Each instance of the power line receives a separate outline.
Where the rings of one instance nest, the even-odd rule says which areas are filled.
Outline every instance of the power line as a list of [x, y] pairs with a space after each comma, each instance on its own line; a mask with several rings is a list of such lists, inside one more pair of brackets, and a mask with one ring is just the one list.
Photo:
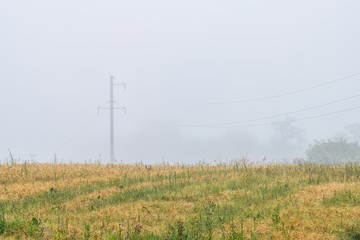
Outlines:
[[[279, 114], [244, 120], [238, 121], [219, 123], [208, 124], [198, 125], [188, 125], [173, 123], [166, 122], [155, 120], [149, 120], [158, 123], [153, 124], [149, 123], [140, 125], [152, 126], [157, 127], [171, 127], [194, 128], [238, 128], [247, 127], [264, 126], [271, 125], [284, 122], [295, 121], [291, 120], [282, 121], [274, 123], [264, 123], [245, 125], [231, 125], [234, 124], [253, 122], [274, 118], [315, 109], [330, 105], [355, 98], [360, 97], [360, 93], [352, 96], [340, 99], [330, 102], [297, 110]], [[358, 72], [338, 79], [326, 82], [309, 87], [288, 92], [280, 94], [263, 97], [248, 99], [237, 101], [212, 102], [202, 103], [179, 102], [179, 103], [194, 104], [222, 104], [241, 103], [258, 101], [270, 99], [289, 95], [298, 93], [303, 92], [328, 85], [360, 75], [360, 72]], [[67, 145], [93, 125], [95, 121], [90, 121], [85, 127], [76, 133], [70, 138], [58, 147], [54, 152], [58, 151]], [[355, 107], [347, 109], [303, 118], [295, 120], [298, 121], [319, 118], [350, 111], [355, 110], [360, 108], [360, 107]], [[111, 98], [109, 102], [98, 108], [98, 110], [103, 109], [125, 109], [123, 106], [115, 107], [110, 103], [116, 104], [116, 102]], [[125, 85], [123, 84], [113, 83], [110, 81], [112, 83], [111, 88], [112, 92], [112, 85]], [[109, 108], [105, 107], [107, 104], [111, 104]], [[145, 121], [150, 119], [143, 118]], [[114, 79], [114, 77], [110, 77]]]
[[62, 149], [75, 139], [80, 136], [87, 130], [94, 125], [94, 124], [97, 120], [97, 118], [94, 118], [86, 124], [85, 127], [84, 127], [78, 131], [64, 142], [58, 147], [53, 152], [53, 153], [57, 153], [58, 151]]
[[165, 127], [186, 128], [241, 128], [250, 127], [267, 126], [284, 123], [287, 122], [302, 121], [312, 119], [320, 118], [328, 116], [360, 109], [360, 106], [356, 107], [355, 107], [333, 112], [306, 117], [293, 120], [294, 119], [275, 122], [267, 123], [252, 124], [246, 125], [242, 125], [222, 126], [216, 126], [196, 125], [183, 125], [179, 124], [175, 125], [170, 125], [152, 124], [146, 123], [148, 124], [136, 124], [139, 125], [149, 126], [156, 127]]
[[330, 102], [318, 105], [305, 108], [297, 110], [279, 114], [256, 118], [246, 120], [230, 122], [222, 123], [208, 124], [211, 126], [218, 126], [236, 124], [241, 123], [252, 122], [256, 121], [269, 119], [277, 117], [280, 117], [302, 112], [311, 110], [327, 106], [338, 103], [344, 101], [360, 97], [360, 93], [356, 95], [344, 98]]
[[149, 120], [153, 122], [156, 122], [160, 124], [188, 127], [209, 127], [222, 126], [236, 124], [242, 123], [255, 122], [261, 120], [271, 119], [273, 118], [285, 116], [293, 114], [307, 111], [335, 104], [341, 102], [360, 97], [360, 93], [359, 94], [348, 97], [347, 97], [333, 101], [322, 104], [309, 107], [296, 110], [284, 113], [273, 115], [256, 118], [249, 119], [245, 120], [236, 121], [220, 123], [205, 124], [193, 125], [186, 125], [174, 123], [165, 122], [161, 121], [144, 118], [141, 119], [145, 120]]
[[290, 95], [308, 91], [314, 89], [319, 88], [336, 83], [345, 80], [349, 79], [356, 76], [360, 75], [360, 72], [356, 72], [358, 73], [351, 74], [337, 79], [319, 84], [304, 88], [291, 91], [273, 95], [263, 97], [253, 98], [236, 101], [232, 101], [214, 102], [206, 102], [200, 103], [202, 102], [194, 103], [188, 103], [191, 104], [208, 104], [212, 105], [221, 104], [230, 104], [243, 103], [260, 101], [272, 99], [276, 98]]
[[[333, 84], [337, 83], [338, 82], [352, 78], [360, 75], [360, 71], [337, 79], [325, 82], [311, 86], [295, 90], [267, 96], [252, 98], [240, 100], [225, 101], [203, 102], [178, 101], [173, 101], [171, 102], [179, 104], [198, 105], [216, 105], [235, 104], [244, 103], [255, 102], [273, 99], [281, 97], [287, 96], [304, 92], [319, 88]], [[150, 96], [147, 96], [138, 94], [138, 95], [150, 98]]]
[[[230, 127], [240, 127], [238, 128], [245, 127], [251, 127], [272, 125], [276, 124], [280, 124], [286, 122], [301, 121], [313, 119], [325, 117], [342, 113], [351, 111], [360, 109], [360, 106], [357, 107], [349, 108], [342, 110], [331, 112], [328, 113], [311, 116], [297, 119], [293, 120], [287, 120], [275, 122], [270, 123], [258, 124], [239, 126], [227, 126]], [[225, 126], [223, 127], [228, 127], [226, 126]]]

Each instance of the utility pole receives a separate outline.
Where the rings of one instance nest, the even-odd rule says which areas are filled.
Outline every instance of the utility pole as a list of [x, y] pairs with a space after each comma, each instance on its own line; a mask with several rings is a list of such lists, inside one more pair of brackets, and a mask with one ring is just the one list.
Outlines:
[[115, 159], [114, 158], [114, 111], [113, 88], [113, 77], [114, 76], [110, 75], [110, 163], [113, 163]]
[[114, 146], [114, 109], [121, 109], [125, 111], [126, 114], [126, 108], [122, 106], [116, 107], [114, 107], [114, 104], [118, 104], [114, 101], [113, 92], [114, 85], [122, 85], [126, 90], [126, 84], [124, 83], [114, 83], [114, 79], [115, 79], [111, 74], [110, 76], [110, 101], [108, 102], [110, 106], [108, 107], [103, 107], [108, 104], [107, 103], [104, 105], [100, 107], [98, 107], [98, 114], [100, 109], [109, 109], [110, 111], [110, 162], [112, 165], [115, 161]]

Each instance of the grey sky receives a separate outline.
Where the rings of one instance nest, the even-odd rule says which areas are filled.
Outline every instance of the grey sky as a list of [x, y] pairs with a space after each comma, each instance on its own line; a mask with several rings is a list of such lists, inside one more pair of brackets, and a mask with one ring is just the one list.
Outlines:
[[[189, 103], [235, 101], [283, 93], [334, 80], [360, 71], [360, 26], [360, 1], [208, 1], [120, 1], [110, 0], [56, 1], [36, 0], [32, 1], [0, 0], [0, 106], [1, 110], [0, 139], [0, 161], [9, 157], [8, 147], [17, 158], [28, 159], [30, 154], [36, 154], [36, 161], [50, 161], [54, 153], [66, 161], [81, 161], [98, 158], [99, 153], [104, 162], [108, 162], [108, 111], [102, 111], [98, 117], [95, 109], [108, 101], [109, 74], [113, 74], [121, 82], [127, 82], [128, 88], [125, 92], [119, 87], [115, 89], [116, 101], [128, 108], [128, 115], [116, 111], [116, 158], [125, 162], [179, 162], [209, 161], [245, 156], [258, 160], [265, 156], [276, 158], [300, 155], [313, 139], [330, 138], [344, 129], [346, 125], [357, 122], [360, 109], [336, 115], [293, 123], [304, 133], [304, 139], [294, 148], [271, 145], [278, 136], [271, 126], [228, 129], [210, 128], [154, 127], [160, 123], [154, 121], [184, 125], [200, 125], [244, 120], [283, 113], [325, 103], [359, 94], [360, 76], [309, 91], [264, 101], [236, 104], [210, 105]], [[301, 118], [360, 106], [359, 97], [315, 110], [294, 114], [288, 117]], [[280, 117], [259, 122], [268, 123], [286, 118]]]

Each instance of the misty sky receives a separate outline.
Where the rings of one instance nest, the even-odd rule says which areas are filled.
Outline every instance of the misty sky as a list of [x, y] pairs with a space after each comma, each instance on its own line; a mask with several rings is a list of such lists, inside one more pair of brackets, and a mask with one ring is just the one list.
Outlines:
[[285, 144], [277, 127], [270, 123], [287, 119], [300, 119], [360, 106], [360, 96], [319, 108], [259, 121], [234, 124], [239, 127], [204, 127], [207, 125], [241, 121], [286, 113], [331, 102], [360, 94], [360, 75], [307, 91], [262, 101], [233, 103], [237, 101], [281, 94], [317, 85], [360, 72], [360, 2], [355, 0], [289, 1], [237, 1], [187, 0], [177, 1], [65, 0], [59, 1], [37, 0], [30, 1], [0, 0], [0, 161], [5, 161], [9, 156], [9, 148], [15, 157], [24, 160], [33, 158], [39, 162], [51, 162], [55, 152], [62, 161], [82, 162], [100, 158], [105, 164], [109, 158], [109, 112], [103, 109], [98, 116], [96, 109], [109, 101], [109, 75], [114, 75], [118, 80], [127, 84], [126, 92], [121, 86], [115, 87], [115, 102], [127, 107], [127, 114], [116, 110], [115, 121], [116, 160], [128, 163], [143, 161], [147, 163], [174, 162], [224, 161], [245, 156], [256, 162], [266, 156], [269, 160], [301, 156], [314, 139], [326, 139], [339, 135], [348, 124], [359, 122], [360, 109], [313, 119], [297, 121], [292, 124], [293, 139]]

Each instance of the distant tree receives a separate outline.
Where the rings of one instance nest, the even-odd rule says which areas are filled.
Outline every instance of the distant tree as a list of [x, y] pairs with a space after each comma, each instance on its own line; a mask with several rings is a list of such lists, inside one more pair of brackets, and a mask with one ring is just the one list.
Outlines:
[[304, 145], [304, 130], [296, 126], [296, 119], [292, 117], [288, 117], [274, 122], [272, 124], [273, 134], [268, 144], [266, 143], [267, 153], [271, 158], [284, 159], [290, 159], [303, 154], [306, 149], [306, 145]]
[[281, 121], [274, 122], [272, 125], [278, 137], [278, 141], [283, 144], [297, 144], [301, 143], [304, 139], [303, 134], [303, 130], [294, 125], [296, 121], [296, 119], [292, 118], [286, 118], [285, 120]]
[[360, 141], [360, 123], [353, 123], [355, 124], [351, 124], [345, 127], [346, 132], [350, 135], [351, 139], [352, 139], [356, 141]]
[[335, 139], [324, 141], [316, 141], [316, 139], [314, 144], [309, 146], [309, 148], [306, 153], [308, 160], [315, 163], [339, 163], [356, 162], [360, 162], [360, 145], [356, 142], [348, 142], [342, 138]]

